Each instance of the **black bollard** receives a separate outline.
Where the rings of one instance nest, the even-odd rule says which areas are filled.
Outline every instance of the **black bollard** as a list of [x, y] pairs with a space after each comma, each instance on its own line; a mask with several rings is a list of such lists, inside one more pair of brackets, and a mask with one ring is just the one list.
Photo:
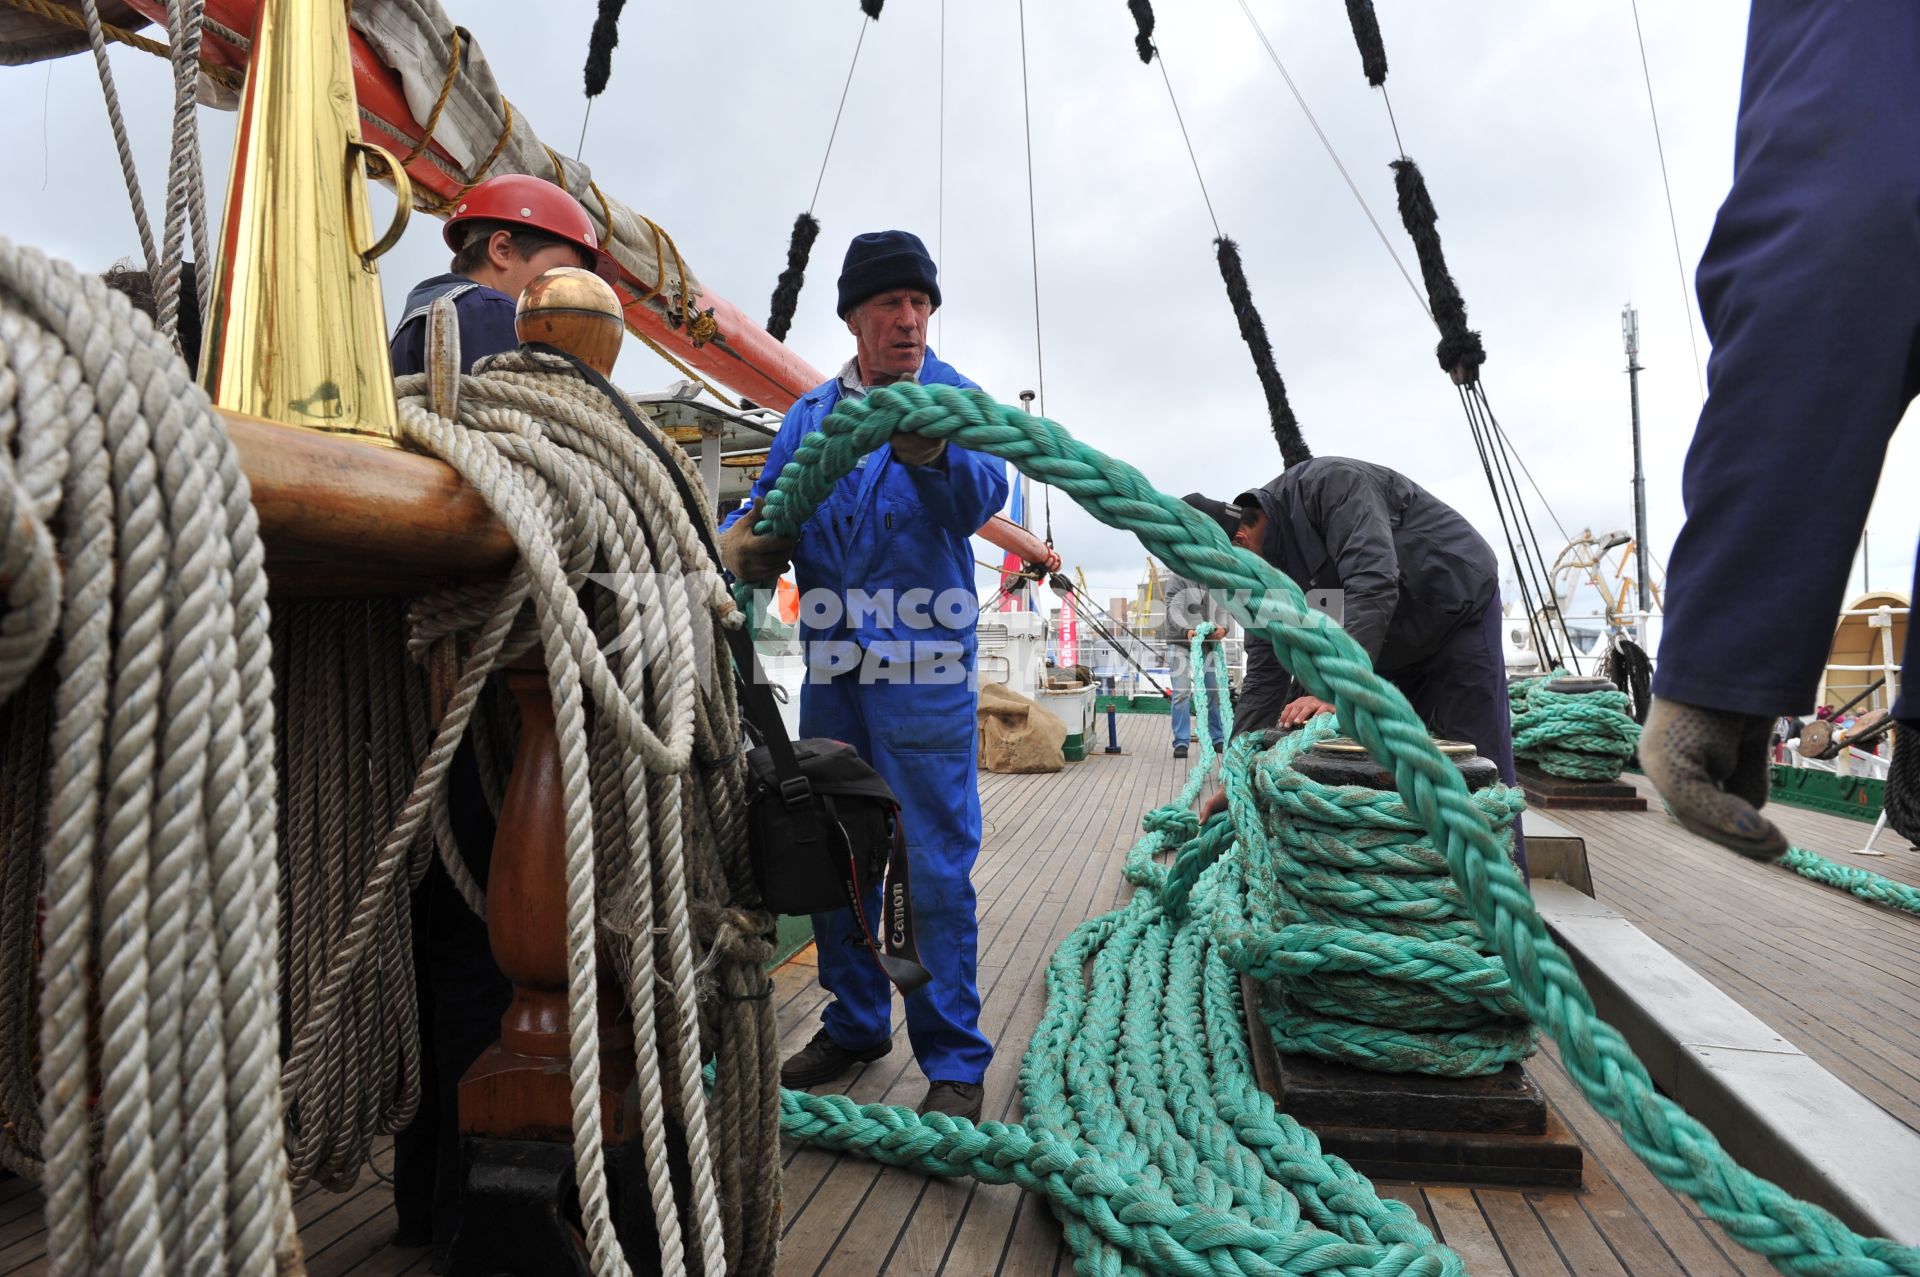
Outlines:
[[1108, 754], [1122, 754], [1117, 735], [1117, 715], [1111, 701], [1107, 711], [1107, 720], [1109, 740], [1104, 752]]

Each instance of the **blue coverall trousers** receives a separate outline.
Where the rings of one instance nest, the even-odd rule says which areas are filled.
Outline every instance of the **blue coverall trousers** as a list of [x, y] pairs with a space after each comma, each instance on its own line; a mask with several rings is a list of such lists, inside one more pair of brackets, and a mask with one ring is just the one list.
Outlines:
[[[1662, 697], [1706, 707], [1769, 716], [1809, 712], [1888, 443], [1906, 408], [1920, 391], [1920, 6], [1909, 0], [1851, 0], [1850, 4], [1757, 0], [1752, 5], [1737, 132], [1734, 178], [1696, 276], [1703, 320], [1712, 342], [1708, 396], [1687, 458], [1684, 479], [1687, 520], [1672, 553], [1665, 626], [1653, 688]], [[1893, 712], [1904, 721], [1920, 720], [1920, 702], [1909, 682]], [[1920, 671], [1920, 627], [1908, 626], [1904, 668]]]
[[[980, 1084], [994, 1051], [979, 1027], [976, 898], [970, 875], [980, 847], [982, 823], [977, 784], [977, 696], [969, 661], [964, 680], [943, 682], [905, 681], [908, 667], [901, 667], [899, 680], [862, 682], [857, 670], [802, 687], [801, 734], [850, 743], [882, 775], [900, 802], [910, 866], [912, 909], [920, 960], [932, 979], [905, 1000], [905, 1019], [913, 1051], [928, 1080]], [[822, 985], [835, 996], [823, 1015], [823, 1026], [835, 1042], [852, 1050], [875, 1045], [890, 1038], [892, 991], [849, 909], [812, 915]], [[877, 886], [866, 902], [868, 923], [879, 928], [881, 899]]]
[[[1168, 659], [1172, 695], [1170, 706], [1174, 747], [1188, 747], [1192, 740], [1192, 722], [1193, 682], [1190, 653], [1182, 641], [1177, 640], [1169, 644]], [[1214, 748], [1219, 751], [1224, 745], [1223, 713], [1218, 674], [1209, 650], [1209, 658], [1205, 666], [1204, 676], [1208, 710], [1206, 727]]]

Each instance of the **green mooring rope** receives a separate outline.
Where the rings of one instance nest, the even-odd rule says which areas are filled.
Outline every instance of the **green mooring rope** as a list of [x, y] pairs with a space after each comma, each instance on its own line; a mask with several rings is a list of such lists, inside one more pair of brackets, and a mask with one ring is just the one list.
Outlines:
[[1638, 746], [1640, 727], [1631, 715], [1631, 703], [1626, 693], [1615, 690], [1572, 695], [1551, 691], [1545, 684], [1564, 673], [1557, 671], [1544, 677], [1514, 681], [1509, 688], [1515, 757], [1536, 763], [1545, 772], [1570, 779], [1608, 781], [1616, 780]]
[[[1148, 816], [1146, 841], [1177, 850], [1160, 887], [1143, 886], [1125, 908], [1077, 927], [1049, 963], [1049, 1008], [1021, 1066], [1024, 1126], [963, 1121], [829, 1096], [782, 1092], [783, 1130], [796, 1138], [935, 1173], [1019, 1184], [1049, 1200], [1086, 1274], [1175, 1273], [1440, 1277], [1464, 1272], [1459, 1258], [1437, 1247], [1405, 1206], [1376, 1197], [1369, 1185], [1251, 1087], [1229, 953], [1253, 966], [1287, 960], [1257, 899], [1235, 891], [1236, 844], [1258, 854], [1254, 736], [1231, 745], [1223, 767], [1231, 813], [1196, 830], [1194, 813], [1162, 808]], [[1235, 608], [1313, 694], [1336, 705], [1343, 729], [1394, 775], [1399, 792], [1434, 840], [1529, 1018], [1558, 1040], [1569, 1076], [1664, 1184], [1691, 1198], [1735, 1239], [1786, 1273], [1817, 1277], [1920, 1277], [1920, 1250], [1856, 1234], [1832, 1215], [1740, 1167], [1704, 1126], [1659, 1092], [1620, 1034], [1597, 1016], [1569, 958], [1551, 938], [1498, 838], [1401, 693], [1374, 674], [1357, 643], [1306, 604], [1296, 584], [1255, 556], [1234, 548], [1210, 518], [1153, 488], [1137, 470], [1076, 441], [1054, 421], [999, 404], [982, 392], [906, 384], [842, 405], [803, 439], [758, 516], [764, 531], [791, 536], [858, 459], [904, 429], [1009, 459], [1031, 479], [1063, 489], [1102, 522], [1134, 532], [1147, 550], [1185, 577], [1226, 593], [1246, 589], [1259, 610]]]
[[[1277, 897], [1271, 912], [1283, 948], [1381, 954], [1391, 970], [1352, 970], [1342, 965], [1270, 984], [1265, 1016], [1278, 1048], [1382, 1071], [1463, 1077], [1489, 1074], [1534, 1052], [1534, 1036], [1499, 959], [1493, 956], [1440, 851], [1396, 792], [1322, 784], [1289, 767], [1259, 770], [1255, 782], [1257, 820], [1267, 844], [1249, 858], [1261, 865], [1252, 890], [1271, 888]], [[1498, 784], [1472, 795], [1474, 806], [1510, 849], [1512, 823], [1526, 802], [1522, 790]], [[1301, 748], [1334, 734], [1333, 723], [1324, 717], [1311, 723]]]
[[1784, 866], [1809, 879], [1844, 890], [1867, 902], [1914, 914], [1920, 914], [1920, 889], [1862, 868], [1838, 862], [1804, 848], [1793, 847], [1778, 860]]

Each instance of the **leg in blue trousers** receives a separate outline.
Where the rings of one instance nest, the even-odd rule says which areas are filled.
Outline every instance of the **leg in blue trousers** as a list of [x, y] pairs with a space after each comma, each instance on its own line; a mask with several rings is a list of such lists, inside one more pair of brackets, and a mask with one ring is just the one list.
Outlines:
[[1185, 750], [1191, 743], [1191, 725], [1192, 679], [1188, 652], [1179, 642], [1168, 644], [1167, 657], [1171, 687], [1172, 744], [1176, 750]]
[[1655, 692], [1687, 705], [1768, 717], [1809, 711], [1885, 451], [1907, 405], [1920, 391], [1920, 8], [1906, 0], [1855, 0], [1847, 5], [1758, 0], [1752, 6], [1736, 143], [1735, 176], [1697, 274], [1702, 316], [1713, 344], [1707, 399], [1687, 459], [1683, 483], [1688, 518], [1673, 551]]
[[[992, 1056], [992, 1046], [979, 1029], [976, 899], [970, 875], [979, 850], [982, 824], [976, 778], [976, 698], [969, 667], [958, 670], [963, 679], [945, 682], [911, 678], [911, 667], [902, 663], [895, 679], [861, 684], [853, 673], [805, 691], [803, 733], [834, 736], [855, 745], [888, 783], [900, 802], [910, 864], [913, 912], [921, 963], [932, 976], [928, 985], [905, 999], [908, 1036], [928, 1080], [980, 1084]], [[865, 945], [865, 938], [848, 909], [814, 916], [822, 984], [835, 995], [822, 1020], [828, 1035], [843, 1047], [857, 1049], [885, 1041], [891, 1035], [891, 989]], [[877, 890], [867, 902], [869, 921], [878, 921], [880, 900]]]

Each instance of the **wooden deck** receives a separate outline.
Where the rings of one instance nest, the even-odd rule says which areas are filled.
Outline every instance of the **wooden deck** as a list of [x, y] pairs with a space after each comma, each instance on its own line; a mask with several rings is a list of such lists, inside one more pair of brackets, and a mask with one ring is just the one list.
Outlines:
[[[1910, 1126], [1920, 1123], [1920, 922], [1868, 906], [1775, 867], [1752, 864], [1693, 839], [1668, 820], [1656, 805], [1648, 813], [1552, 813], [1587, 839], [1598, 895]], [[987, 1029], [999, 1047], [986, 1090], [989, 1117], [1018, 1119], [1017, 1068], [1044, 1007], [1044, 960], [1074, 925], [1125, 900], [1121, 866], [1144, 811], [1174, 795], [1190, 764], [1172, 759], [1167, 718], [1142, 715], [1120, 718], [1123, 756], [1092, 755], [1060, 776], [982, 776], [986, 837], [974, 878], [980, 901], [980, 975]], [[1575, 1091], [1550, 1049], [1530, 1065], [1561, 1118], [1586, 1146], [1587, 1172], [1581, 1192], [1380, 1185], [1420, 1213], [1477, 1277], [1759, 1277], [1772, 1271], [1657, 1183]], [[1072, 1272], [1059, 1228], [1042, 1203], [1012, 1188], [944, 1182], [846, 1157], [788, 1146], [782, 1277], [891, 1274], [1003, 1277]], [[389, 1277], [426, 1271], [426, 1251], [393, 1248], [389, 1189], [370, 1171], [351, 1194], [307, 1193], [299, 1205], [311, 1272], [317, 1277]], [[44, 1272], [39, 1196], [17, 1180], [0, 1182], [0, 1277]], [[775, 974], [779, 1022], [789, 1051], [812, 1036], [823, 1001], [808, 950]], [[858, 1100], [917, 1104], [926, 1086], [900, 1028], [892, 1054], [852, 1075], [845, 1089]], [[1832, 853], [1864, 841], [1868, 825], [1784, 807], [1778, 817], [1801, 845]], [[1897, 850], [1869, 867], [1920, 883], [1920, 855]]]

